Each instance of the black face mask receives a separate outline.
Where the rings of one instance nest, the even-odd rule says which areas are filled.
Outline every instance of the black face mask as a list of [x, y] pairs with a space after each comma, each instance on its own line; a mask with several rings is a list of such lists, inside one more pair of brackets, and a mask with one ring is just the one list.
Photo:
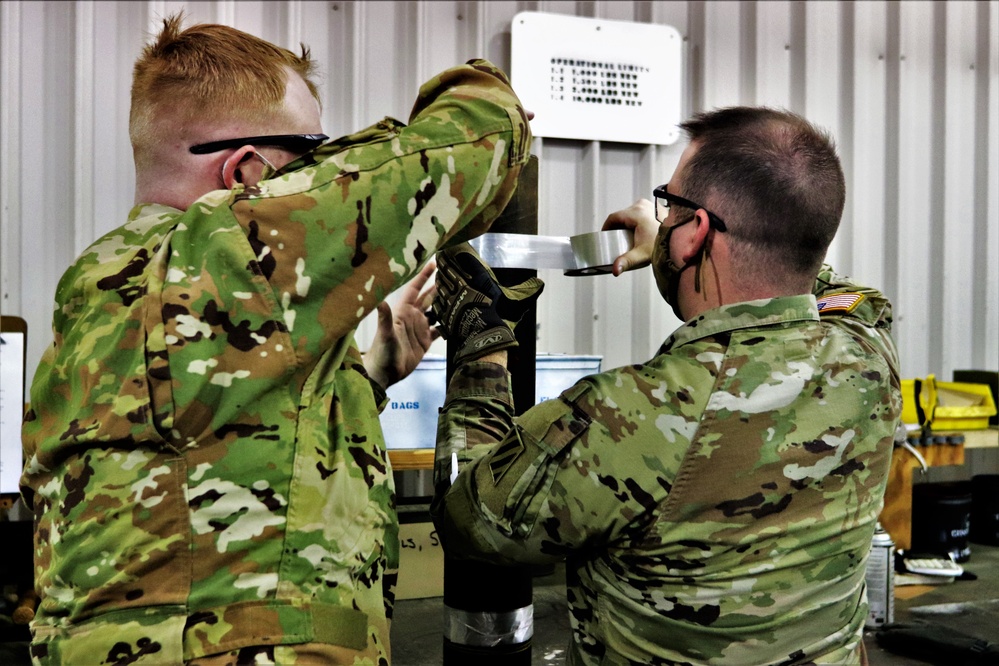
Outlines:
[[700, 293], [700, 269], [704, 259], [707, 255], [707, 246], [702, 247], [694, 261], [678, 267], [671, 257], [669, 245], [672, 234], [675, 229], [697, 219], [695, 216], [685, 221], [664, 229], [660, 228], [653, 250], [651, 260], [653, 271], [659, 291], [678, 319], [685, 320], [680, 312], [678, 304], [678, 288], [682, 272], [696, 265], [697, 269], [695, 276], [695, 290]]

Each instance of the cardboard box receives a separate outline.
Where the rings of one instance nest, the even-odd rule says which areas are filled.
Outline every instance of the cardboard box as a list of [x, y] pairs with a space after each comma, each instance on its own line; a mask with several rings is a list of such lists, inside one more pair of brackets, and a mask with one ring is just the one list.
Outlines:
[[400, 564], [396, 596], [398, 600], [443, 596], [444, 554], [433, 524], [429, 522], [400, 523]]

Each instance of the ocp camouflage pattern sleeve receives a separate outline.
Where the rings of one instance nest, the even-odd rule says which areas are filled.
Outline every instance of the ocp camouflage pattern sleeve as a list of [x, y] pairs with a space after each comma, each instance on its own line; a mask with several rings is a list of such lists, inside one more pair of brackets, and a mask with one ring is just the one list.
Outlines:
[[508, 202], [531, 143], [526, 117], [504, 74], [483, 60], [443, 72], [423, 87], [409, 126], [390, 119], [325, 145], [249, 190], [211, 192], [184, 212], [158, 205], [137, 206], [126, 224], [93, 244], [62, 277], [56, 297], [53, 340], [36, 373], [23, 437], [27, 458], [21, 489], [36, 515], [36, 583], [42, 598], [34, 625], [33, 655], [37, 663], [68, 664], [106, 663], [171, 664], [257, 645], [325, 645], [325, 663], [386, 664], [399, 547], [392, 478], [378, 417], [378, 403], [352, 335], [357, 324], [449, 240], [484, 230]]
[[866, 612], [864, 568], [877, 515], [880, 511], [900, 403], [896, 353], [890, 334], [890, 305], [877, 291], [865, 290], [866, 307], [820, 317], [814, 296], [804, 295], [729, 305], [704, 313], [676, 330], [651, 361], [588, 376], [559, 396], [513, 418], [501, 365], [471, 363], [456, 370], [439, 423], [438, 476], [449, 473], [451, 451], [460, 451], [461, 471], [452, 487], [435, 501], [434, 518], [448, 553], [508, 563], [551, 561], [565, 556], [572, 641], [568, 664], [857, 664]]

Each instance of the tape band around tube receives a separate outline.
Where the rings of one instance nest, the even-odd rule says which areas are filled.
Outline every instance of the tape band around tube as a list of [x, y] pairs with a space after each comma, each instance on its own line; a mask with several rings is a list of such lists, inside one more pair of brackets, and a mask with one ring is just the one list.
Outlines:
[[445, 607], [446, 615], [445, 638], [454, 643], [467, 646], [484, 647], [492, 647], [500, 645], [514, 645], [526, 642], [533, 636], [533, 604], [512, 611], [498, 612], [471, 612]]

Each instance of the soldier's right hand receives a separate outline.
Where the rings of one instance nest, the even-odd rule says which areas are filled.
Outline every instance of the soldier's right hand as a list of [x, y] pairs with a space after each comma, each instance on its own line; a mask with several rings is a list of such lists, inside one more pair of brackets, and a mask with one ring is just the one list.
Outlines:
[[432, 305], [442, 336], [453, 342], [457, 348], [454, 360], [457, 364], [479, 358], [487, 354], [518, 345], [512, 330], [540, 296], [544, 283], [536, 277], [511, 287], [505, 287], [500, 284], [491, 270], [468, 243], [463, 243], [439, 252], [437, 256], [437, 293]]
[[601, 230], [608, 230], [625, 228], [634, 230], [634, 244], [632, 249], [616, 258], [613, 263], [613, 273], [616, 277], [626, 271], [638, 269], [650, 265], [652, 253], [660, 225], [655, 216], [654, 204], [646, 199], [640, 199], [627, 208], [610, 214], [606, 219]]

